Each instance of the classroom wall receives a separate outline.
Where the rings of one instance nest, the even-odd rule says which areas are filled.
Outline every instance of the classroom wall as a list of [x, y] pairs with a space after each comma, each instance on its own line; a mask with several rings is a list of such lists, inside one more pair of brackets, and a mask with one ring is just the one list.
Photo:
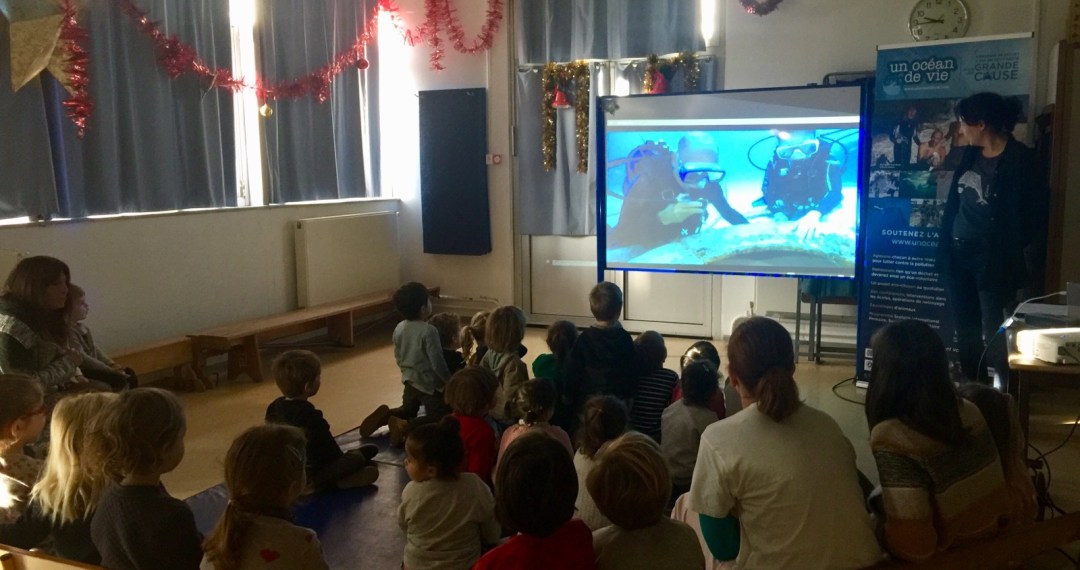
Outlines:
[[88, 321], [98, 343], [108, 350], [187, 333], [247, 318], [282, 312], [296, 307], [295, 272], [292, 220], [314, 217], [398, 210], [397, 200], [375, 199], [318, 205], [296, 205], [217, 210], [89, 220], [51, 222], [20, 226], [0, 227], [0, 247], [32, 254], [47, 254], [64, 260], [71, 269], [72, 281], [86, 289], [90, 311]]
[[[384, 195], [392, 195], [402, 200], [402, 219], [399, 227], [403, 257], [402, 271], [406, 278], [441, 286], [443, 294], [450, 297], [466, 297], [505, 304], [514, 302], [515, 265], [510, 155], [511, 82], [507, 29], [512, 25], [508, 16], [503, 21], [492, 49], [476, 55], [460, 54], [447, 44], [443, 72], [430, 69], [430, 48], [424, 44], [414, 48], [404, 46], [399, 37], [383, 32], [380, 47], [382, 96], [381, 100]], [[420, 203], [418, 105], [417, 92], [425, 90], [472, 88], [487, 88], [487, 126], [490, 152], [503, 155], [502, 165], [489, 166], [489, 196], [493, 252], [482, 256], [436, 255], [423, 253]], [[487, 2], [454, 2], [456, 12], [466, 31], [466, 43], [473, 41], [485, 19]], [[402, 15], [413, 28], [423, 22], [424, 0], [398, 0]]]

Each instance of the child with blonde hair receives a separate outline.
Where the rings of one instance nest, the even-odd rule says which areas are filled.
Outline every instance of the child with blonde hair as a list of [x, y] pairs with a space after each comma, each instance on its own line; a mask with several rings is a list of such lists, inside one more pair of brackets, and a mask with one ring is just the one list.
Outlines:
[[16, 521], [26, 507], [31, 487], [37, 482], [43, 464], [41, 460], [26, 455], [23, 447], [37, 441], [44, 429], [47, 415], [47, 408], [44, 401], [44, 391], [40, 383], [29, 376], [13, 374], [0, 375], [0, 488], [7, 489], [8, 495], [0, 498], [0, 523]]
[[594, 396], [587, 401], [583, 413], [583, 422], [578, 434], [579, 446], [573, 459], [578, 481], [578, 492], [575, 504], [577, 515], [592, 531], [611, 525], [611, 521], [600, 512], [587, 489], [586, 482], [588, 476], [595, 466], [601, 451], [607, 443], [626, 433], [628, 424], [628, 413], [625, 403], [613, 396]]
[[481, 479], [474, 474], [458, 472], [464, 453], [457, 421], [448, 415], [438, 423], [423, 424], [410, 432], [405, 445], [405, 468], [411, 480], [404, 488], [398, 514], [399, 525], [406, 535], [403, 567], [408, 570], [448, 569], [469, 568], [480, 558], [482, 546], [495, 544], [500, 534], [500, 527], [494, 516], [494, 501], [491, 492]]
[[46, 550], [62, 558], [90, 564], [100, 564], [101, 558], [91, 538], [91, 523], [103, 491], [110, 481], [102, 472], [97, 450], [101, 446], [99, 424], [101, 416], [115, 402], [117, 394], [102, 392], [63, 397], [53, 409], [50, 427], [52, 437], [41, 477], [31, 490], [29, 505], [15, 523], [0, 525], [0, 543], [29, 550], [51, 544]]
[[666, 516], [666, 507], [671, 491], [671, 481], [665, 461], [656, 442], [642, 434], [628, 433], [613, 441], [600, 457], [597, 464], [586, 480], [587, 487], [600, 510], [614, 524], [593, 532], [598, 569], [619, 569], [656, 568], [698, 570], [704, 568], [704, 558], [695, 531], [687, 525]]
[[524, 335], [527, 319], [523, 311], [515, 306], [508, 305], [500, 307], [493, 311], [488, 319], [485, 333], [488, 349], [481, 360], [480, 365], [494, 372], [498, 380], [491, 416], [501, 425], [508, 426], [516, 419], [509, 400], [519, 386], [529, 380], [528, 368], [521, 359], [519, 352]]
[[538, 432], [534, 432], [517, 439], [505, 452], [505, 463], [496, 480], [496, 511], [498, 519], [517, 534], [482, 557], [472, 570], [504, 569], [539, 570], [553, 569], [586, 570], [596, 568], [591, 531], [581, 520], [574, 520], [574, 500], [578, 487], [572, 462], [558, 442]]
[[290, 425], [303, 429], [306, 436], [306, 468], [310, 487], [319, 491], [334, 488], [342, 489], [367, 486], [373, 484], [379, 476], [378, 468], [370, 462], [378, 452], [378, 447], [372, 444], [361, 445], [359, 449], [343, 452], [332, 435], [329, 424], [321, 411], [307, 400], [318, 393], [321, 385], [321, 363], [315, 354], [306, 350], [290, 350], [281, 354], [273, 361], [272, 370], [277, 385], [283, 395], [269, 405], [265, 414], [265, 422]]
[[461, 331], [461, 346], [463, 355], [467, 365], [479, 365], [480, 361], [487, 350], [487, 346], [485, 340], [485, 332], [488, 318], [492, 312], [486, 310], [475, 313], [470, 320], [469, 324], [463, 327]]
[[205, 552], [201, 570], [240, 570], [246, 568], [328, 569], [315, 531], [292, 524], [290, 508], [305, 487], [305, 438], [302, 430], [292, 426], [269, 424], [250, 428], [235, 439], [225, 456], [225, 484], [229, 494], [229, 501], [224, 512], [202, 547]]
[[162, 475], [176, 469], [183, 457], [186, 420], [180, 401], [170, 392], [155, 388], [138, 388], [121, 393], [102, 419], [103, 465], [105, 472], [119, 482], [103, 491], [96, 514], [91, 524], [91, 536], [102, 557], [101, 565], [107, 568], [133, 569], [167, 568], [183, 569], [199, 567], [202, 556], [202, 539], [196, 527], [192, 511], [184, 502], [169, 495], [161, 482]]
[[452, 416], [458, 421], [464, 449], [464, 457], [460, 466], [460, 472], [475, 474], [490, 486], [497, 456], [497, 443], [495, 430], [486, 417], [492, 406], [497, 379], [492, 371], [478, 366], [468, 366], [452, 376], [446, 387], [445, 394], [446, 402], [453, 411]]
[[458, 315], [444, 312], [432, 315], [428, 321], [438, 331], [444, 360], [451, 375], [465, 367], [466, 363], [462, 353], [458, 351], [461, 345], [461, 322]]
[[506, 450], [516, 439], [528, 433], [539, 432], [555, 439], [566, 449], [568, 457], [572, 457], [574, 452], [569, 436], [562, 428], [549, 424], [554, 411], [556, 396], [554, 385], [547, 379], [536, 379], [525, 383], [518, 387], [512, 400], [519, 422], [507, 428], [502, 435], [496, 469], [500, 465]]

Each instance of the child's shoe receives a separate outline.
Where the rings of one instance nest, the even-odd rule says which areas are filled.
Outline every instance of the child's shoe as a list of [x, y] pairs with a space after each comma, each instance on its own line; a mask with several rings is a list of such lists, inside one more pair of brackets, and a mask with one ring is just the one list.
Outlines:
[[399, 446], [404, 443], [406, 435], [406, 430], [408, 426], [408, 421], [404, 419], [391, 416], [387, 422], [389, 429], [389, 440], [392, 445]]
[[391, 416], [390, 409], [387, 405], [380, 405], [362, 421], [359, 427], [359, 433], [361, 437], [370, 437], [376, 430], [385, 425]]
[[379, 475], [378, 468], [374, 465], [367, 465], [356, 472], [338, 480], [334, 485], [339, 489], [346, 489], [364, 487], [371, 485], [378, 479]]

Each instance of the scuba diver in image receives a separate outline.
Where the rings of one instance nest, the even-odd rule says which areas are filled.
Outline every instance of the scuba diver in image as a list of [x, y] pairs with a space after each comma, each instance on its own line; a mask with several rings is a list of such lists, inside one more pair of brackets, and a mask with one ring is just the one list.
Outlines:
[[918, 111], [916, 107], [910, 106], [894, 127], [890, 134], [890, 139], [893, 143], [893, 163], [899, 165], [908, 165], [912, 163], [912, 146], [921, 144], [917, 137], [918, 122], [917, 117]]
[[608, 237], [615, 247], [637, 246], [649, 248], [700, 232], [704, 227], [711, 227], [723, 219], [732, 225], [749, 223], [745, 217], [730, 206], [720, 183], [726, 174], [719, 164], [719, 153], [715, 142], [708, 133], [692, 131], [679, 140], [677, 153], [673, 153], [663, 142], [648, 141], [633, 149], [625, 160], [624, 199], [618, 222]]
[[841, 143], [817, 135], [815, 131], [793, 131], [776, 133], [778, 143], [766, 168], [762, 188], [762, 198], [755, 202], [754, 206], [765, 206], [774, 217], [781, 215], [789, 221], [798, 220], [797, 232], [804, 241], [817, 235], [821, 218], [836, 210], [842, 201], [842, 178], [846, 161], [846, 151]]

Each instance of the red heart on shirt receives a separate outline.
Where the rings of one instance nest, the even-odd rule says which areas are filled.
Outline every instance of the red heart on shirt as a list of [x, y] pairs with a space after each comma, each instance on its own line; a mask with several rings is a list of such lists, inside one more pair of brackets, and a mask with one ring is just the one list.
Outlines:
[[268, 564], [280, 558], [280, 553], [276, 551], [268, 549], [262, 549], [259, 554]]

